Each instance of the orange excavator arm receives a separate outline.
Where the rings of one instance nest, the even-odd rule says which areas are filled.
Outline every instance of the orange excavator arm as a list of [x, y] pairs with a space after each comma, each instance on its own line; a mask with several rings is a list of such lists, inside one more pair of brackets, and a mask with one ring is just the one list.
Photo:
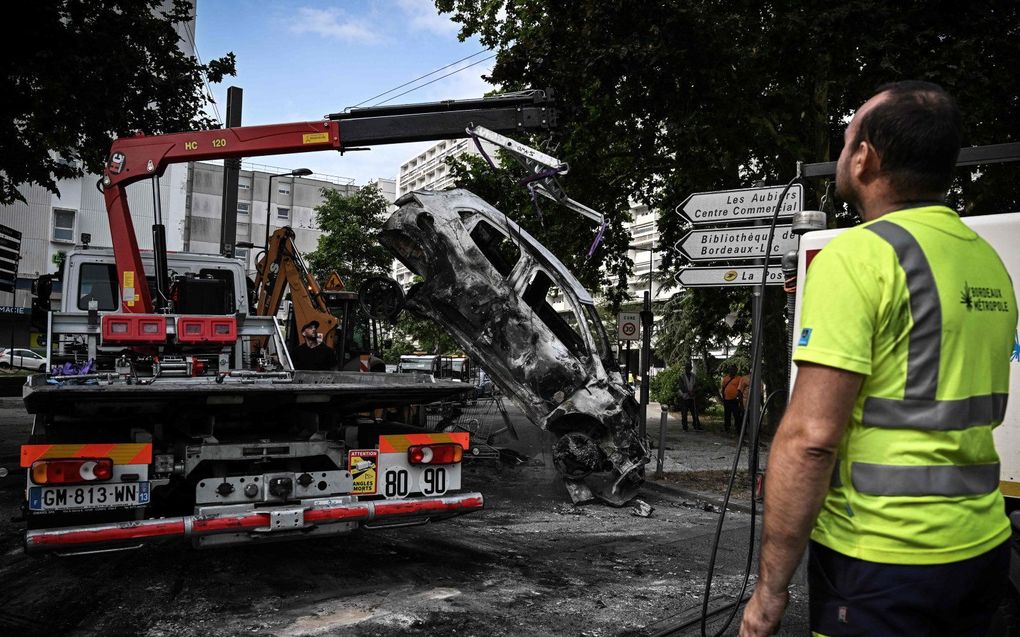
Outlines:
[[254, 314], [262, 316], [272, 316], [278, 312], [287, 289], [289, 288], [297, 327], [301, 327], [314, 320], [319, 322], [319, 331], [324, 334], [324, 343], [333, 349], [337, 345], [340, 320], [330, 312], [322, 296], [322, 290], [315, 278], [307, 268], [294, 242], [295, 234], [289, 226], [275, 230], [270, 239], [268, 249], [256, 265], [258, 278], [256, 282], [258, 297]]

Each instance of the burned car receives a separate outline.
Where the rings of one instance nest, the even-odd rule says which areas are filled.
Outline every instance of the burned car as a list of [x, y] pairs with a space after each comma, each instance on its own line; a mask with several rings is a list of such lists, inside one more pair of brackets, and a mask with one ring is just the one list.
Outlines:
[[407, 268], [424, 279], [409, 290], [404, 308], [441, 324], [472, 358], [483, 362], [494, 383], [517, 404], [533, 423], [558, 435], [553, 457], [575, 503], [595, 497], [619, 506], [637, 494], [649, 458], [648, 447], [639, 435], [639, 406], [621, 376], [591, 296], [558, 259], [517, 224], [471, 192], [457, 189], [438, 192], [413, 192], [397, 200], [398, 209], [385, 223], [380, 240]]

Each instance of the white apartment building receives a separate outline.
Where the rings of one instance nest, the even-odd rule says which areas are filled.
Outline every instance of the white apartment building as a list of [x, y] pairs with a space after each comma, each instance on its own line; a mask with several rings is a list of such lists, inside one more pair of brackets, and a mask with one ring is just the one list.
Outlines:
[[[265, 243], [267, 223], [269, 235], [280, 227], [289, 226], [295, 231], [295, 245], [302, 254], [316, 249], [321, 231], [316, 222], [314, 209], [323, 202], [322, 189], [326, 188], [349, 194], [356, 189], [353, 179], [328, 175], [315, 174], [305, 177], [289, 176], [290, 169], [244, 162], [241, 167], [238, 180], [237, 229], [236, 243], [253, 243], [254, 249], [239, 247], [235, 250], [236, 256], [245, 261], [248, 272], [254, 276], [255, 260], [260, 249]], [[223, 165], [214, 163], [196, 162], [188, 166], [188, 197], [184, 213], [183, 250], [189, 252], [219, 254], [221, 220], [223, 200]], [[272, 191], [268, 191], [271, 177]]]

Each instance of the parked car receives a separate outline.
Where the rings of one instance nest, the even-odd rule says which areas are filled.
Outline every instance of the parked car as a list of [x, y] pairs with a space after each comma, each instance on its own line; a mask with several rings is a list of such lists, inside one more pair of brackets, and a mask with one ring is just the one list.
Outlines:
[[46, 370], [46, 358], [32, 350], [16, 348], [12, 350], [3, 350], [0, 353], [0, 369], [20, 368], [43, 372]]

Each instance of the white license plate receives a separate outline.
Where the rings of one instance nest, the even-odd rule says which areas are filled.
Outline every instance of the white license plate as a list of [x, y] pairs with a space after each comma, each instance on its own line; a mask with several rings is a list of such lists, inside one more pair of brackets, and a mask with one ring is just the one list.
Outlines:
[[407, 461], [407, 453], [380, 453], [380, 473], [377, 493], [389, 498], [403, 498], [411, 495], [440, 496], [453, 491], [458, 491], [461, 487], [461, 464], [433, 465], [410, 465]]
[[29, 487], [29, 509], [33, 511], [44, 511], [135, 506], [149, 504], [149, 482], [134, 482], [132, 483], [115, 483], [99, 485], [80, 485], [56, 487], [35, 486]]

